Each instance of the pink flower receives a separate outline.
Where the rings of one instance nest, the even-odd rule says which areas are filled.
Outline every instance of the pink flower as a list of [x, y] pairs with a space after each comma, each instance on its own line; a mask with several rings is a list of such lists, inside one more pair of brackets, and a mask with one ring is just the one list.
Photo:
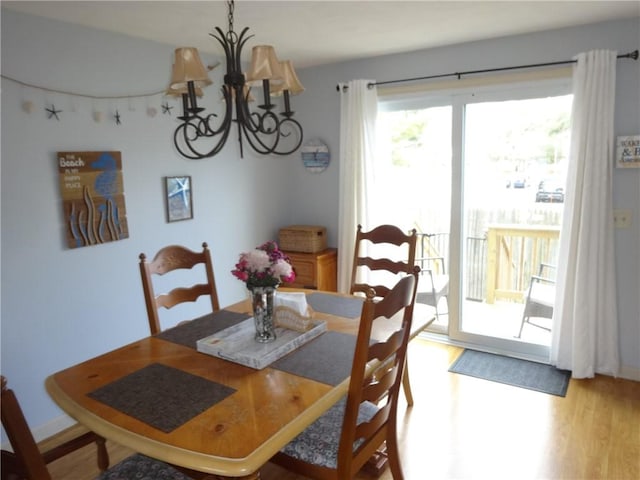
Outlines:
[[250, 252], [242, 253], [236, 266], [231, 272], [235, 277], [247, 283], [247, 287], [258, 286], [277, 286], [283, 281], [290, 282], [294, 281], [296, 276], [294, 271], [290, 263], [289, 257], [280, 250], [274, 241], [268, 241]]

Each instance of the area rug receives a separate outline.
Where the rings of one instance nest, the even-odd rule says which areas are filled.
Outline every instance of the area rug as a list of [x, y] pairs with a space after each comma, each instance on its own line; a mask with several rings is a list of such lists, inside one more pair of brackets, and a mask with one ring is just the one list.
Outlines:
[[554, 395], [565, 397], [568, 386], [571, 372], [557, 369], [553, 366], [530, 361], [513, 358], [495, 354], [466, 349], [449, 368], [450, 372], [466, 375]]

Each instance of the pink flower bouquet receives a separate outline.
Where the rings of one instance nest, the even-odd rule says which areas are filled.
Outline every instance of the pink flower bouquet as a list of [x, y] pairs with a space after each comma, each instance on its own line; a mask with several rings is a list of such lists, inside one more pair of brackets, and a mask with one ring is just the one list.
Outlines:
[[268, 241], [251, 251], [241, 254], [238, 262], [235, 267], [231, 272], [236, 278], [245, 282], [248, 288], [255, 287], [277, 287], [282, 281], [289, 282], [294, 282], [296, 275], [291, 265], [289, 257], [279, 249], [278, 245], [273, 241]]

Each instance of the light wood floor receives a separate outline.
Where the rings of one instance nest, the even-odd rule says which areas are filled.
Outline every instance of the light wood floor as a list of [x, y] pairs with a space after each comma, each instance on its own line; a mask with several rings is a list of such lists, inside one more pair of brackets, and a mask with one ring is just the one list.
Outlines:
[[[571, 380], [567, 395], [563, 398], [451, 373], [446, 370], [460, 352], [459, 348], [416, 339], [409, 346], [409, 360], [415, 403], [414, 407], [407, 409], [404, 400], [400, 407], [400, 431], [405, 477], [410, 480], [439, 479], [477, 479], [506, 480], [549, 479], [578, 480], [640, 480], [640, 383], [601, 376], [588, 380]], [[93, 445], [48, 466], [55, 480], [90, 480], [98, 474]], [[298, 480], [302, 478], [268, 464], [261, 472], [262, 480]], [[132, 452], [108, 441], [112, 465]], [[381, 480], [392, 480], [388, 471], [381, 476]], [[364, 474], [357, 479], [370, 479]]]

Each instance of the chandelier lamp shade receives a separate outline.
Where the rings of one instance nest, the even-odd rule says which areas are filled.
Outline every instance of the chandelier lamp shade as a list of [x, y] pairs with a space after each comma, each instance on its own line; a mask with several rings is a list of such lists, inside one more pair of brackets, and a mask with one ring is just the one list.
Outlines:
[[[246, 43], [254, 35], [248, 35], [249, 27], [244, 28], [238, 35], [233, 28], [234, 1], [227, 1], [228, 9], [228, 32], [224, 32], [218, 27], [210, 35], [218, 41], [223, 48], [226, 61], [226, 71], [221, 89], [222, 101], [221, 113], [206, 113], [204, 108], [198, 106], [198, 97], [203, 97], [203, 88], [213, 83], [195, 47], [176, 48], [171, 79], [167, 95], [182, 97], [182, 115], [178, 117], [180, 124], [174, 132], [174, 144], [180, 154], [187, 159], [201, 159], [214, 156], [222, 150], [235, 122], [242, 157], [244, 141], [258, 154], [290, 155], [299, 148], [303, 139], [303, 131], [299, 122], [293, 118], [290, 96], [299, 94], [304, 91], [290, 61], [279, 61], [272, 46], [260, 45], [253, 47], [249, 72], [243, 73], [241, 63], [241, 52]], [[262, 102], [252, 110], [249, 105], [256, 102], [251, 89], [262, 88]], [[272, 102], [272, 97], [282, 97], [283, 111], [276, 112], [277, 105]]]

